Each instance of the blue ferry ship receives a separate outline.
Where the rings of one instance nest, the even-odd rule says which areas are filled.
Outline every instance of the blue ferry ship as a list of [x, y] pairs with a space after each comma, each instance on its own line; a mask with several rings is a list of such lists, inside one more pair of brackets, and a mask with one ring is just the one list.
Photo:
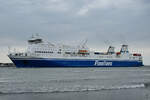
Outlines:
[[128, 49], [128, 45], [122, 45], [121, 49], [119, 52], [115, 52], [115, 48], [113, 46], [109, 46], [107, 52], [100, 52], [90, 51], [90, 50], [86, 45], [86, 43], [83, 43], [79, 45], [75, 46], [66, 45], [62, 44], [53, 44], [49, 42], [44, 41], [39, 35], [34, 35], [28, 41], [28, 46], [25, 52], [21, 52], [11, 51], [10, 52], [8, 55], [8, 56], [16, 66], [17, 67], [29, 68], [30, 67], [75, 67], [138, 67], [143, 66], [143, 64], [142, 55], [137, 53], [129, 53]]

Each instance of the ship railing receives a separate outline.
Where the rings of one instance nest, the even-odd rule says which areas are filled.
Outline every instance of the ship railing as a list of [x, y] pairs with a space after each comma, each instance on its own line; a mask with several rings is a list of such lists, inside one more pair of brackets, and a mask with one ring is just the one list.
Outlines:
[[27, 53], [11, 53], [8, 55], [13, 56], [27, 56]]
[[13, 56], [27, 56], [27, 54], [26, 49], [22, 48], [12, 48], [8, 47], [8, 55]]

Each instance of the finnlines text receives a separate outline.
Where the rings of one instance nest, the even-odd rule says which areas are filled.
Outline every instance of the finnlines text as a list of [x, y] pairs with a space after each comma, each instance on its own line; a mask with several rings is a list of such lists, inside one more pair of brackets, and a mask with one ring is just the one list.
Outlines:
[[112, 66], [112, 62], [102, 61], [100, 61], [96, 60], [94, 65], [97, 66]]

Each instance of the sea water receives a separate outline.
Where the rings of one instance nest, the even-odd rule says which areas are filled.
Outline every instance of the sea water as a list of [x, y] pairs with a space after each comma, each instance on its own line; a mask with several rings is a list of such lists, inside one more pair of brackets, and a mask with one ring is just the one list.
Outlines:
[[10, 100], [14, 99], [31, 100], [35, 99], [38, 100], [49, 99], [53, 100], [53, 99], [57, 100], [59, 99], [64, 100], [68, 99], [69, 100], [75, 100], [79, 99], [88, 100], [100, 100], [98, 99], [107, 100], [114, 100], [118, 99], [123, 100], [150, 100], [150, 66], [146, 66], [148, 67], [122, 67], [116, 68], [118, 67], [108, 68], [16, 68], [12, 67], [8, 68], [0, 68], [0, 100]]

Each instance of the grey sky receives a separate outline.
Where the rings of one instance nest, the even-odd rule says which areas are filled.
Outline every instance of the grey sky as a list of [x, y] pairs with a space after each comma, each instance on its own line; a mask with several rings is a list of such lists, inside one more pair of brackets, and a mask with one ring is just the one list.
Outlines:
[[[144, 57], [145, 64], [150, 64], [149, 60], [150, 58], [150, 45], [149, 47], [150, 39], [150, 27], [149, 29], [150, 23], [150, 0], [0, 0], [0, 39], [1, 41], [0, 45], [1, 51], [5, 51], [5, 54], [3, 53], [0, 54], [2, 56], [0, 60], [6, 59], [6, 46], [18, 46], [22, 47], [26, 44], [26, 40], [34, 33], [39, 33], [51, 42], [62, 42], [66, 43], [72, 41], [81, 41], [84, 39], [88, 39], [88, 43], [89, 47], [96, 49], [106, 49], [109, 44], [116, 46], [118, 49], [120, 46], [120, 44], [127, 43], [133, 51], [141, 51]], [[104, 42], [109, 40], [109, 43]]]

